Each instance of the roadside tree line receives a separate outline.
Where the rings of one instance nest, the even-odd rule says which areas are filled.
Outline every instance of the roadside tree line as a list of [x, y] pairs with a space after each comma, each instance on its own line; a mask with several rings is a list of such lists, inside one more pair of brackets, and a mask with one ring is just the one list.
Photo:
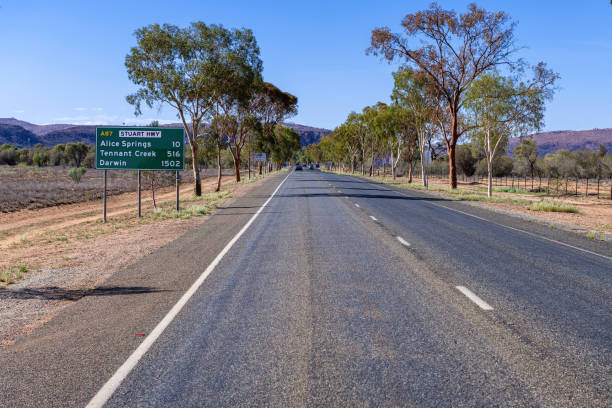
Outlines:
[[33, 165], [41, 167], [48, 166], [56, 166], [93, 167], [95, 158], [95, 147], [80, 142], [78, 143], [59, 144], [52, 147], [44, 146], [40, 143], [31, 148], [19, 148], [10, 144], [6, 144], [0, 145], [0, 165], [16, 165], [20, 164], [27, 165]]
[[201, 196], [200, 164], [215, 161], [218, 171], [216, 191], [220, 190], [224, 151], [231, 155], [236, 181], [239, 181], [244, 149], [266, 153], [271, 160], [270, 165], [289, 160], [300, 147], [299, 135], [291, 129], [281, 126], [284, 119], [297, 113], [297, 98], [262, 79], [263, 66], [258, 45], [250, 29], [227, 29], [220, 25], [207, 25], [201, 21], [184, 28], [166, 24], [162, 25], [154, 24], [138, 29], [135, 34], [137, 43], [126, 57], [125, 62], [129, 78], [138, 86], [138, 90], [125, 99], [135, 107], [135, 114], [140, 116], [143, 103], [150, 108], [167, 105], [175, 109], [184, 127], [188, 141], [194, 180], [194, 195]]
[[518, 136], [524, 138], [542, 128], [545, 103], [552, 98], [559, 76], [541, 62], [532, 67], [516, 56], [517, 48], [514, 36], [515, 24], [506, 13], [486, 11], [472, 4], [464, 14], [458, 14], [452, 10], [444, 10], [434, 2], [429, 9], [406, 15], [402, 21], [403, 34], [392, 33], [388, 27], [378, 28], [372, 31], [371, 44], [366, 52], [392, 62], [400, 62], [400, 68], [393, 74], [394, 82], [390, 104], [379, 102], [358, 112], [352, 112], [342, 124], [316, 146], [307, 148], [304, 154], [318, 156], [327, 161], [349, 163], [352, 170], [359, 166], [362, 174], [372, 174], [377, 163], [389, 168], [394, 178], [399, 162], [406, 162], [409, 182], [418, 163], [423, 185], [427, 187], [427, 166], [436, 154], [434, 146], [441, 143], [445, 150], [450, 188], [457, 188], [458, 147], [470, 143], [474, 156], [485, 159], [488, 177], [488, 195], [492, 194], [492, 180], [496, 160], [505, 154], [509, 137]]

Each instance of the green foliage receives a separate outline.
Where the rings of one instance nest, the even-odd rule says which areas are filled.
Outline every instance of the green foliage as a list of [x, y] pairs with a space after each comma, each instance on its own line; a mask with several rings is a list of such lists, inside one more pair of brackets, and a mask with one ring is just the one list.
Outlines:
[[68, 171], [69, 176], [75, 184], [78, 184], [81, 180], [82, 176], [86, 173], [87, 170], [83, 167], [79, 167], [77, 168], [73, 168]]
[[576, 207], [572, 206], [566, 204], [553, 201], [543, 200], [545, 201], [536, 202], [530, 205], [527, 209], [534, 211], [558, 212], [569, 213], [580, 213]]
[[44, 152], [35, 152], [33, 156], [33, 163], [37, 166], [41, 167], [46, 166], [49, 164], [49, 157], [48, 153]]
[[463, 145], [459, 145], [456, 149], [455, 156], [458, 169], [462, 172], [465, 176], [470, 177], [475, 173], [477, 160], [474, 156], [472, 150], [469, 146]]

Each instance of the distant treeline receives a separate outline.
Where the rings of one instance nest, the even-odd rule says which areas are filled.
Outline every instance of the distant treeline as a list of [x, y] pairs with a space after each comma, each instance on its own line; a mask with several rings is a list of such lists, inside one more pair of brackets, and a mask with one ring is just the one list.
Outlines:
[[41, 167], [48, 166], [57, 166], [61, 165], [79, 167], [86, 167], [93, 168], [95, 160], [95, 147], [80, 142], [76, 143], [58, 144], [52, 148], [38, 144], [31, 148], [17, 148], [16, 146], [9, 144], [0, 145], [0, 165], [16, 165], [20, 164], [29, 165], [33, 165]]

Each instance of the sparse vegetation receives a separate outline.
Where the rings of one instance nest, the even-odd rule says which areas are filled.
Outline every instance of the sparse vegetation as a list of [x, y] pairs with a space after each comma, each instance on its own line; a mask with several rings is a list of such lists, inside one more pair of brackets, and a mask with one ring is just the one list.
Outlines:
[[4, 268], [0, 274], [0, 288], [1, 288], [14, 283], [19, 280], [22, 279], [29, 270], [28, 266], [23, 264], [19, 264], [18, 266], [12, 267], [9, 266]]
[[534, 211], [558, 212], [569, 213], [580, 213], [576, 207], [562, 203], [557, 202], [553, 201], [545, 200], [546, 201], [535, 202], [530, 205], [527, 209]]
[[73, 168], [68, 171], [68, 174], [72, 181], [76, 184], [80, 183], [82, 177], [86, 172], [87, 170], [83, 167], [79, 167], [77, 168]]

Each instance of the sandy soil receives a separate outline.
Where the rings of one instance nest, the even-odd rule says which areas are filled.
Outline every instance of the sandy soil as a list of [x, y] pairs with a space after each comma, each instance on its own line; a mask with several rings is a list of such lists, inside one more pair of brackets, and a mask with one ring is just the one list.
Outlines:
[[[0, 272], [16, 265], [27, 265], [28, 271], [23, 279], [11, 285], [0, 283], [0, 345], [9, 345], [16, 336], [25, 334], [49, 320], [64, 307], [82, 297], [90, 290], [118, 271], [180, 236], [194, 226], [206, 221], [208, 215], [186, 218], [160, 218], [154, 214], [149, 191], [143, 198], [143, 219], [136, 218], [136, 193], [127, 193], [111, 197], [108, 202], [108, 223], [101, 223], [101, 200], [34, 210], [24, 210], [12, 213], [0, 213]], [[210, 197], [181, 203], [181, 206], [227, 204], [260, 184], [261, 180], [245, 184], [231, 184], [228, 176], [224, 181], [227, 198], [215, 199]], [[174, 201], [174, 188], [168, 188], [156, 194], [158, 206], [162, 203], [171, 211]], [[203, 181], [203, 194], [212, 193], [215, 181], [211, 178]], [[191, 186], [185, 185], [181, 190], [181, 197], [191, 197]]]
[[[500, 203], [480, 201], [465, 201], [468, 203], [524, 217], [529, 219], [586, 235], [595, 239], [612, 240], [612, 201], [607, 198], [598, 198], [592, 195], [588, 197], [571, 195], [563, 196], [544, 196], [531, 194], [506, 193], [497, 191], [493, 193], [494, 197], [502, 197], [514, 199], [527, 200], [531, 202], [544, 201], [553, 201], [570, 205], [576, 207], [580, 213], [566, 213], [535, 211], [529, 210], [527, 204], [513, 203]], [[464, 182], [458, 179], [458, 189], [466, 193], [486, 196], [486, 183]], [[374, 180], [407, 188], [407, 178], [399, 177], [393, 180], [389, 177], [375, 176]], [[448, 177], [430, 177], [430, 187], [448, 189]], [[442, 191], [429, 191], [433, 194], [437, 194], [449, 198], [453, 197]], [[421, 183], [420, 178], [415, 177], [412, 182], [417, 185]], [[606, 191], [607, 186], [601, 191]]]

